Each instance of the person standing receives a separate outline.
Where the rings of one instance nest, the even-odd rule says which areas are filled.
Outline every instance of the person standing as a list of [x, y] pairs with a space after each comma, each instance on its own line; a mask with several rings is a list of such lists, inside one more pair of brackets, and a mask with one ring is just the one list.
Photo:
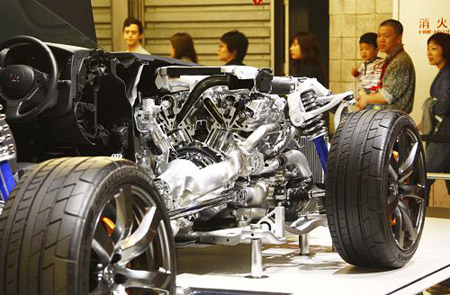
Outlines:
[[325, 85], [325, 73], [322, 65], [321, 58], [322, 52], [316, 36], [310, 32], [298, 32], [292, 40], [290, 48], [290, 56], [291, 60], [290, 65], [290, 75], [300, 77], [305, 77], [316, 78], [321, 84]]
[[[298, 32], [293, 38], [289, 49], [290, 53], [290, 64], [289, 75], [297, 77], [303, 77], [316, 78], [318, 82], [327, 87], [327, 82], [325, 76], [325, 74], [321, 60], [322, 52], [316, 36], [310, 32]], [[329, 126], [329, 115], [327, 111], [324, 117], [326, 126]]]
[[[427, 55], [430, 65], [436, 66], [440, 70], [432, 83], [430, 91], [431, 96], [428, 102], [426, 100], [425, 105], [428, 105], [431, 117], [437, 121], [437, 126], [430, 127], [428, 134], [433, 135], [450, 136], [450, 35], [443, 33], [436, 33], [429, 38], [427, 42]], [[427, 146], [426, 153], [427, 172], [442, 173], [450, 173], [450, 143], [442, 143], [432, 142]], [[450, 181], [446, 179], [448, 194], [450, 194]], [[434, 180], [430, 179], [426, 182], [430, 187]], [[425, 122], [422, 119], [422, 128]]]
[[220, 42], [218, 52], [218, 59], [223, 62], [225, 62], [225, 65], [245, 65], [243, 61], [247, 53], [249, 43], [247, 37], [242, 33], [236, 30], [225, 33], [220, 39]]
[[171, 37], [170, 42], [170, 56], [173, 58], [180, 59], [197, 63], [198, 61], [196, 52], [194, 47], [194, 43], [192, 37], [187, 33], [176, 33]]
[[359, 108], [363, 109], [369, 104], [377, 104], [379, 109], [395, 109], [403, 111], [407, 113], [411, 113], [414, 101], [415, 85], [415, 71], [414, 66], [410, 57], [405, 51], [402, 43], [403, 27], [401, 23], [396, 20], [390, 19], [381, 23], [379, 27], [377, 41], [379, 50], [387, 54], [383, 65], [380, 79], [379, 92], [367, 94], [363, 94], [357, 98]]
[[123, 24], [123, 37], [126, 43], [128, 52], [133, 52], [143, 54], [150, 54], [141, 44], [143, 36], [143, 27], [142, 23], [139, 19], [132, 17], [128, 17]]

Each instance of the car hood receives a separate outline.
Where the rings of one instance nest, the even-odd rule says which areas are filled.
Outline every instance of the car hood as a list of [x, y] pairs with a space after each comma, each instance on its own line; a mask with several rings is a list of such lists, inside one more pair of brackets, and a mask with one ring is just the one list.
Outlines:
[[97, 47], [91, 0], [0, 0], [0, 41], [0, 43], [16, 35], [27, 35], [35, 37], [47, 42], [61, 43], [78, 46], [93, 48]]

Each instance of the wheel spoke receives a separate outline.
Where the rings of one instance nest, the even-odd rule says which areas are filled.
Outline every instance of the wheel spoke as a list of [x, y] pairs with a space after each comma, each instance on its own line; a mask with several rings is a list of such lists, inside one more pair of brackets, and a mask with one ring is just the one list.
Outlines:
[[[412, 185], [404, 184], [400, 184], [400, 186], [399, 186], [407, 195], [411, 195], [424, 196], [425, 191], [425, 186], [424, 186], [420, 184]], [[420, 198], [423, 199], [423, 197]]]
[[133, 219], [133, 196], [130, 184], [121, 188], [119, 194], [115, 199], [116, 209], [116, 220], [115, 229], [113, 235], [113, 240], [117, 242], [118, 241], [128, 237], [132, 229]]
[[[393, 181], [397, 181], [398, 179], [398, 174], [396, 169], [391, 163], [389, 166], [389, 175], [392, 179]], [[392, 161], [396, 162], [396, 161], [393, 156], [391, 159], [391, 162], [394, 162]], [[393, 161], [392, 160], [393, 158]]]
[[89, 295], [107, 295], [111, 294], [111, 291], [108, 284], [105, 281], [101, 280], [103, 281], [99, 281], [99, 283], [95, 289], [93, 291], [89, 292]]
[[124, 240], [119, 241], [117, 245], [116, 244], [117, 253], [121, 255], [121, 260], [117, 263], [123, 265], [125, 264], [142, 254], [149, 246], [152, 242], [157, 232], [158, 227], [162, 221], [162, 217], [159, 210], [154, 206], [146, 213], [136, 231]]
[[414, 226], [413, 218], [411, 215], [410, 210], [403, 202], [399, 202], [398, 206], [399, 210], [402, 212], [402, 219], [404, 223], [406, 230], [409, 234], [411, 241], [415, 241], [417, 237], [417, 232]]
[[92, 249], [97, 255], [100, 261], [99, 262], [104, 266], [105, 266], [109, 264], [111, 260], [111, 256], [110, 255], [105, 249], [98, 241], [94, 239], [92, 243]]
[[402, 214], [399, 208], [397, 206], [394, 211], [394, 215], [396, 219], [396, 223], [394, 233], [394, 235], [400, 247], [403, 247], [404, 243], [404, 232], [402, 229], [403, 227]]
[[398, 179], [398, 182], [401, 183], [402, 183], [409, 177], [413, 174], [414, 170], [410, 169], [412, 170], [410, 170], [406, 172], [401, 174], [401, 178]]
[[127, 279], [123, 286], [126, 288], [135, 288], [150, 289], [156, 291], [163, 292], [167, 292], [170, 286], [171, 276], [171, 272], [162, 268], [154, 271], [132, 270], [127, 268], [118, 270], [118, 273], [124, 275]]
[[410, 198], [415, 200], [417, 203], [421, 203], [424, 202], [424, 199], [419, 196], [415, 195], [402, 195], [402, 197]]
[[408, 136], [406, 132], [404, 131], [403, 133], [402, 131], [398, 137], [397, 141], [398, 161], [399, 163], [403, 163], [406, 162], [408, 151], [409, 153], [410, 147]]
[[111, 295], [127, 295], [129, 294], [124, 286], [120, 284], [114, 284], [111, 289]]
[[388, 216], [391, 216], [394, 211], [397, 207], [398, 203], [398, 197], [396, 195], [392, 194], [390, 194], [388, 200], [388, 204], [387, 209], [388, 207]]
[[419, 151], [419, 142], [416, 142], [412, 148], [408, 156], [399, 168], [399, 174], [400, 176], [398, 182], [402, 183], [413, 173], [414, 169], [414, 163]]
[[106, 230], [101, 222], [102, 221], [99, 221], [95, 230], [94, 237], [92, 244], [92, 250], [97, 254], [99, 258], [102, 263], [103, 263], [105, 259], [109, 263], [111, 257], [114, 250], [114, 247], [112, 241], [108, 235]]
[[401, 198], [409, 198], [414, 199], [417, 203], [421, 203], [424, 202], [424, 199], [421, 197], [417, 195], [413, 194], [403, 194], [402, 193]]

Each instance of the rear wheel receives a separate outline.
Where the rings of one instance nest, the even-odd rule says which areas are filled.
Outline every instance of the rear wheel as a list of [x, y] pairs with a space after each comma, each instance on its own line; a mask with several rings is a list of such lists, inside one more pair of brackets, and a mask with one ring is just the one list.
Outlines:
[[407, 114], [396, 111], [364, 111], [351, 114], [340, 124], [332, 141], [326, 178], [326, 205], [329, 227], [334, 245], [343, 259], [353, 265], [368, 267], [399, 268], [409, 261], [417, 249], [423, 229], [427, 199], [425, 159], [421, 140], [415, 124]]
[[55, 159], [39, 164], [23, 177], [11, 195], [0, 221], [0, 293], [5, 294], [159, 294], [172, 294], [175, 288], [175, 278], [176, 274], [173, 239], [168, 216], [164, 205], [154, 188], [151, 179], [132, 162], [102, 157], [93, 158], [75, 158]]

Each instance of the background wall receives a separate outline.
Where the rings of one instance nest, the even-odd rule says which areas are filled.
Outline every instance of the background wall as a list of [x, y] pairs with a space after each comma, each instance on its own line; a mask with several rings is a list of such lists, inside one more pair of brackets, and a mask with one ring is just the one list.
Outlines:
[[112, 39], [112, 9], [111, 0], [92, 0], [92, 4], [94, 17], [95, 26], [98, 43], [101, 47], [108, 51], [111, 51], [113, 42]]
[[448, 33], [450, 32], [450, 1], [446, 0], [427, 0], [426, 2], [419, 0], [396, 0], [395, 6], [394, 17], [399, 19], [405, 27], [403, 40], [407, 51], [413, 60], [416, 71], [416, 85], [415, 100], [412, 115], [416, 122], [420, 122], [422, 114], [422, 105], [425, 99], [429, 97], [430, 87], [434, 78], [439, 70], [434, 66], [430, 66], [426, 55], [428, 38], [437, 31]]
[[[272, 2], [281, 0], [264, 0], [262, 5], [252, 5], [250, 0], [191, 0], [187, 1], [169, 0], [164, 1], [150, 0], [142, 0], [143, 18], [146, 26], [145, 43], [146, 49], [155, 54], [168, 55], [169, 37], [176, 32], [183, 31], [190, 33], [194, 38], [200, 61], [208, 65], [218, 64], [216, 53], [220, 36], [227, 31], [235, 29], [242, 30], [250, 39], [249, 53], [245, 61], [249, 65], [261, 67], [272, 67], [271, 58], [274, 39], [271, 35], [273, 30], [273, 10]], [[369, 31], [376, 31], [379, 23], [383, 20], [392, 18], [393, 8], [393, 2], [398, 0], [329, 0], [330, 22], [329, 86], [335, 92], [356, 89], [356, 81], [350, 74], [350, 69], [360, 63], [358, 39], [360, 35]], [[121, 29], [121, 25], [128, 12], [128, 1], [122, 0], [92, 0], [97, 35], [100, 45], [107, 50], [124, 50]]]
[[247, 65], [259, 67], [271, 67], [271, 43], [272, 25], [271, 0], [265, 0], [262, 5], [253, 5], [251, 0], [191, 0], [187, 1], [171, 0], [145, 0], [144, 6], [145, 38], [145, 47], [153, 54], [167, 56], [169, 52], [169, 37], [178, 32], [188, 32], [194, 39], [195, 47], [199, 58], [199, 62], [206, 65], [222, 65], [223, 63], [217, 59], [217, 53], [220, 36], [229, 31], [237, 29], [245, 34], [249, 40], [248, 54], [243, 62]]
[[[145, 45], [153, 54], [168, 55], [169, 39], [175, 32], [182, 31], [190, 33], [194, 38], [201, 62], [210, 65], [219, 64], [216, 54], [221, 34], [234, 29], [242, 30], [250, 39], [249, 54], [245, 61], [249, 65], [261, 67], [274, 67], [272, 63], [276, 38], [273, 36], [275, 7], [279, 8], [279, 15], [277, 19], [278, 34], [284, 34], [283, 28], [284, 16], [283, 6], [290, 0], [264, 0], [264, 5], [258, 6], [252, 5], [250, 0], [168, 0], [164, 1], [150, 0], [92, 0], [97, 37], [100, 45], [107, 50], [125, 50], [122, 35], [122, 23], [129, 13], [129, 1], [135, 1], [141, 9], [146, 28]], [[370, 31], [377, 32], [379, 24], [384, 20], [392, 18], [400, 19], [405, 26], [404, 41], [406, 50], [412, 57], [415, 64], [417, 80], [415, 103], [412, 116], [418, 123], [420, 119], [422, 102], [428, 95], [431, 83], [437, 72], [436, 68], [428, 65], [426, 57], [426, 41], [431, 33], [420, 33], [422, 19], [429, 19], [430, 30], [434, 29], [439, 18], [446, 19], [446, 26], [450, 27], [450, 0], [353, 0], [328, 0], [330, 17], [329, 58], [329, 86], [334, 92], [355, 91], [357, 87], [356, 80], [350, 75], [350, 70], [362, 62], [359, 55], [359, 36]], [[443, 181], [437, 181], [431, 191], [430, 206], [450, 207], [450, 198], [447, 194]], [[284, 44], [284, 50], [288, 50], [290, 44]], [[302, 13], [291, 16], [302, 18]], [[307, 21], [299, 18], [298, 22]]]
[[[426, 55], [427, 41], [430, 36], [438, 31], [450, 33], [450, 1], [446, 0], [429, 0], [425, 1], [417, 0], [394, 0], [394, 17], [400, 20], [405, 28], [404, 36], [403, 40], [407, 51], [413, 60], [416, 72], [416, 86], [415, 99], [412, 116], [416, 122], [420, 122], [422, 113], [422, 105], [424, 100], [429, 96], [430, 86], [438, 71], [436, 67], [429, 65], [428, 60]], [[433, 207], [450, 207], [450, 199], [444, 181], [439, 180], [431, 187], [429, 204]]]
[[356, 79], [351, 76], [350, 72], [352, 68], [358, 65], [362, 62], [359, 55], [359, 37], [364, 33], [372, 31], [377, 32], [378, 26], [383, 20], [392, 18], [393, 6], [393, 0], [329, 0], [330, 12], [330, 57], [329, 82], [330, 89], [334, 92], [339, 92], [351, 90], [355, 92], [357, 88]]

